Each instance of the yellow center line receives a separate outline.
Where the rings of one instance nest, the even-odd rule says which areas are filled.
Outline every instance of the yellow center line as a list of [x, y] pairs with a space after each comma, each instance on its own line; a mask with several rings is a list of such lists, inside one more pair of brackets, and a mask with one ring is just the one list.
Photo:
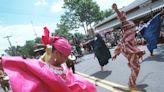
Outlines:
[[125, 86], [111, 82], [105, 80], [92, 76], [82, 73], [78, 72], [75, 72], [78, 74], [85, 77], [95, 80], [99, 82], [107, 84], [113, 86], [123, 88], [128, 90], [129, 88]]
[[[128, 87], [118, 84], [108, 81], [98, 78], [96, 78], [96, 77], [85, 74], [84, 73], [76, 72], [77, 74], [83, 76], [84, 77], [91, 82], [99, 86], [107, 89], [113, 92], [118, 92], [129, 91], [130, 89]], [[131, 90], [131, 92], [138, 92], [140, 91]], [[122, 90], [124, 91], [121, 91]]]
[[105, 85], [105, 84], [98, 82], [97, 83], [93, 80], [86, 78], [86, 79], [92, 83], [104, 88], [106, 88], [106, 89], [111, 91], [114, 92], [124, 92], [119, 90], [113, 88], [113, 87]]

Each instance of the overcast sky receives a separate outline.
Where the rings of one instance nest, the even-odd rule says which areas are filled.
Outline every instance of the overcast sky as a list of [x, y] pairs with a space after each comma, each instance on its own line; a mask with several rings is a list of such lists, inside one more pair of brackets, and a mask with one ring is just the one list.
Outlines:
[[[25, 41], [27, 40], [31, 40], [35, 38], [35, 31], [37, 34], [37, 36], [41, 37], [43, 31], [42, 30], [43, 27], [46, 26], [50, 29], [51, 32], [55, 30], [56, 26], [60, 19], [60, 17], [64, 12], [65, 11], [61, 8], [63, 4], [63, 0], [0, 0], [0, 56], [3, 52], [4, 54], [4, 50], [9, 47], [9, 44], [6, 38], [5, 40], [4, 37], [8, 35], [13, 37], [10, 38], [12, 45], [24, 45]], [[110, 8], [113, 3], [117, 3], [118, 7], [120, 8], [129, 4], [135, 0], [93, 0], [97, 2], [100, 7], [101, 10], [104, 10]], [[84, 30], [79, 30], [82, 31]]]

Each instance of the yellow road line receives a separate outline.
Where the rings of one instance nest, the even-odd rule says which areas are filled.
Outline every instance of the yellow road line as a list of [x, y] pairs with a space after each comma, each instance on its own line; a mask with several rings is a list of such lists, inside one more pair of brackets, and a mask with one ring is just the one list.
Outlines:
[[[122, 89], [123, 90], [129, 91], [130, 89], [128, 87], [118, 84], [108, 81], [98, 78], [96, 78], [96, 77], [85, 74], [84, 73], [76, 72], [78, 74], [84, 77], [91, 82], [99, 86], [107, 89], [113, 92], [122, 92], [124, 91], [119, 91]], [[132, 90], [130, 91], [132, 92], [138, 92], [140, 91]], [[117, 89], [117, 88], [121, 89], [119, 90]]]
[[113, 87], [105, 85], [105, 84], [98, 82], [97, 83], [93, 80], [86, 78], [86, 79], [92, 83], [104, 88], [113, 92], [122, 92], [124, 91], [120, 91], [118, 90], [113, 88]]
[[77, 72], [77, 74], [78, 74], [85, 77], [95, 80], [99, 82], [107, 84], [113, 86], [123, 88], [127, 90], [130, 89], [128, 87], [118, 84], [111, 82], [98, 78], [97, 78], [93, 76], [88, 75], [83, 73]]

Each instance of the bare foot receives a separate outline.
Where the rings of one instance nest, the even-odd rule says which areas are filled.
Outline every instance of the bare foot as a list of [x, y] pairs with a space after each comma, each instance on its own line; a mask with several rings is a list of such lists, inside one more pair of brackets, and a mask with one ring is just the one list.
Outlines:
[[156, 56], [154, 54], [150, 54], [151, 58], [152, 57]]
[[101, 65], [101, 71], [104, 71], [103, 67]]

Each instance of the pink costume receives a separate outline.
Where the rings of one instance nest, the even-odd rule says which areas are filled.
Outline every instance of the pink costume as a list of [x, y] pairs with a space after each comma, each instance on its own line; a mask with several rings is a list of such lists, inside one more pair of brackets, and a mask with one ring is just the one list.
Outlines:
[[[4, 56], [6, 57], [2, 57], [3, 66], [5, 71], [8, 75], [10, 79], [11, 89], [12, 87], [13, 92], [96, 92], [95, 86], [86, 80], [77, 75], [74, 75], [63, 63], [62, 67], [58, 68], [55, 69], [58, 70], [60, 71], [55, 72], [54, 71], [50, 65], [41, 61], [33, 59], [22, 59], [22, 57], [16, 57]], [[59, 70], [61, 70], [64, 69], [63, 73]]]
[[123, 54], [128, 60], [128, 66], [130, 67], [131, 71], [131, 75], [129, 79], [129, 87], [135, 88], [136, 86], [136, 80], [139, 73], [140, 67], [139, 63], [139, 59], [144, 55], [144, 51], [142, 51], [138, 48], [136, 47], [137, 43], [135, 38], [136, 30], [135, 24], [131, 21], [128, 21], [125, 13], [124, 12], [120, 12], [117, 8], [117, 5], [115, 4], [113, 4], [112, 8], [116, 11], [119, 21], [120, 19], [122, 30], [123, 28], [123, 38], [121, 42], [116, 48], [114, 53], [114, 57], [118, 56], [120, 53], [124, 53]]
[[[38, 60], [32, 59], [22, 59], [22, 57], [18, 57], [4, 56], [2, 59], [3, 67], [5, 71], [8, 75], [10, 79], [11, 89], [12, 87], [13, 92], [96, 92], [96, 90], [95, 86], [86, 80], [77, 75], [75, 75], [66, 67], [65, 63], [61, 65], [61, 67], [54, 66], [50, 65], [47, 61], [46, 63]], [[59, 37], [54, 39], [53, 40], [53, 46], [60, 52], [64, 55], [66, 56], [70, 55], [71, 51], [71, 46], [65, 38], [61, 38]]]

